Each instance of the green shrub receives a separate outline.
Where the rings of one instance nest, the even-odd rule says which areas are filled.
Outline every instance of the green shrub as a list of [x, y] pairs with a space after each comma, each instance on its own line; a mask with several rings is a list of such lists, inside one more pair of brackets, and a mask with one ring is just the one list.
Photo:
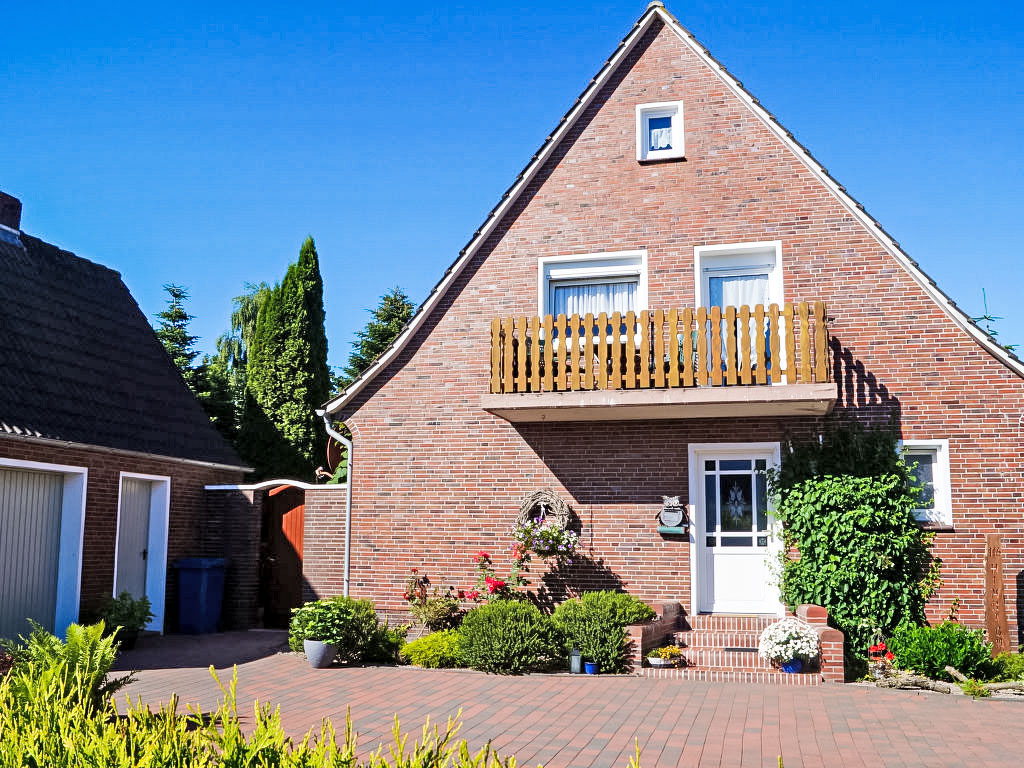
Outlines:
[[432, 633], [406, 644], [403, 648], [401, 653], [404, 660], [414, 665], [429, 668], [444, 668], [459, 667], [463, 665], [462, 658], [459, 648], [459, 635], [457, 630], [445, 630]]
[[987, 677], [992, 671], [991, 645], [985, 642], [983, 630], [969, 628], [954, 622], [943, 622], [934, 627], [922, 626], [902, 626], [893, 633], [887, 645], [894, 655], [896, 665], [902, 669], [911, 670], [931, 678], [945, 680], [952, 679], [945, 669], [948, 664], [970, 678]]
[[112, 636], [104, 636], [105, 626], [102, 622], [87, 626], [70, 624], [64, 642], [33, 622], [33, 630], [22, 646], [12, 646], [12, 667], [5, 679], [12, 697], [26, 702], [41, 691], [46, 691], [47, 695], [87, 707], [99, 707], [118, 690], [132, 681], [131, 674], [112, 679], [108, 676], [117, 655], [117, 644]]
[[122, 591], [117, 598], [108, 598], [102, 613], [102, 618], [108, 630], [113, 633], [118, 627], [129, 633], [141, 630], [154, 618], [148, 598], [144, 596], [135, 600], [128, 591]]
[[[397, 638], [388, 639], [387, 627], [382, 625], [377, 616], [372, 602], [345, 597], [337, 597], [308, 603], [294, 610], [289, 629], [289, 645], [292, 651], [301, 652], [306, 639], [330, 643], [338, 646], [337, 658], [344, 663], [371, 660], [388, 653], [388, 646], [393, 642], [398, 642]], [[394, 661], [394, 652], [389, 654]]]
[[338, 734], [329, 720], [300, 739], [291, 739], [283, 730], [280, 712], [267, 705], [256, 706], [243, 730], [237, 713], [235, 680], [223, 687], [224, 699], [212, 713], [178, 712], [175, 699], [154, 713], [138, 702], [119, 713], [109, 698], [100, 709], [94, 709], [62, 689], [52, 680], [35, 688], [28, 699], [15, 699], [8, 677], [0, 681], [0, 766], [19, 766], [133, 768], [140, 766], [179, 766], [191, 768], [224, 768], [228, 766], [275, 766], [293, 768], [515, 768], [514, 758], [503, 758], [488, 745], [473, 754], [464, 740], [456, 740], [460, 724], [450, 718], [444, 726], [423, 727], [422, 735], [410, 745], [395, 721], [393, 743], [362, 758], [350, 720]]
[[[886, 636], [902, 624], [923, 624], [925, 603], [937, 579], [937, 561], [932, 561], [929, 550], [930, 535], [922, 531], [913, 514], [917, 499], [904, 474], [890, 474], [879, 477], [823, 476], [802, 481], [791, 487], [777, 488], [776, 516], [783, 524], [784, 545], [781, 566], [783, 600], [792, 609], [805, 602], [827, 607], [832, 624], [845, 633], [848, 651], [862, 657], [879, 632]], [[791, 549], [799, 554], [789, 557]]]
[[405, 639], [409, 628], [405, 625], [391, 627], [381, 621], [373, 635], [364, 652], [362, 661], [394, 664], [399, 661], [401, 651], [406, 644]]
[[473, 669], [497, 673], [516, 674], [544, 668], [560, 655], [557, 635], [549, 620], [532, 604], [514, 600], [495, 600], [468, 612], [458, 630], [458, 644], [465, 664]]
[[655, 616], [655, 612], [643, 602], [627, 593], [609, 591], [587, 592], [579, 598], [568, 600], [557, 607], [552, 616], [552, 622], [558, 629], [564, 641], [564, 650], [567, 655], [574, 648], [579, 649], [584, 660], [597, 662], [602, 672], [619, 672], [624, 670], [627, 649], [625, 626], [648, 620]]
[[993, 668], [991, 678], [996, 681], [1019, 681], [1024, 680], [1024, 653], [1019, 653], [1002, 652], [996, 656], [992, 663]]

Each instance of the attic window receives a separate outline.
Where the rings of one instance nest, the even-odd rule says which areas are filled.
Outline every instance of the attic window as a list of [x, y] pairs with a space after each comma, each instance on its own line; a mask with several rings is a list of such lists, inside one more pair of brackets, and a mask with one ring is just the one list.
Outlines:
[[636, 105], [636, 127], [637, 157], [638, 161], [647, 161], [684, 157], [683, 108], [682, 102], [665, 102], [659, 103]]

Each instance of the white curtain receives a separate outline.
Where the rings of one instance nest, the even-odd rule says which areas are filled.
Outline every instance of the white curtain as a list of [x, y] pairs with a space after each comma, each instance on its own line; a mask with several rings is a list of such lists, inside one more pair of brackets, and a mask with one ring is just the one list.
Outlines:
[[652, 151], [671, 149], [672, 133], [672, 118], [667, 116], [648, 118], [649, 150]]
[[638, 284], [636, 281], [621, 281], [619, 282], [554, 285], [552, 300], [550, 311], [552, 315], [564, 314], [568, 316], [575, 314], [584, 315], [591, 312], [595, 317], [603, 311], [609, 315], [615, 312], [636, 311], [635, 301]]
[[[724, 317], [724, 307], [732, 306], [738, 308], [744, 306], [750, 307], [752, 313], [755, 306], [759, 303], [767, 308], [768, 298], [768, 275], [764, 273], [736, 276], [709, 276], [709, 290], [708, 305], [723, 307], [723, 318], [721, 326], [722, 352], [724, 358], [726, 347], [727, 329]], [[756, 367], [756, 335], [766, 333], [764, 328], [758, 328], [755, 318], [751, 317], [749, 322], [750, 344], [750, 367]], [[741, 333], [740, 321], [737, 317], [737, 355], [740, 350], [739, 341]], [[769, 344], [766, 338], [766, 357], [769, 350]]]

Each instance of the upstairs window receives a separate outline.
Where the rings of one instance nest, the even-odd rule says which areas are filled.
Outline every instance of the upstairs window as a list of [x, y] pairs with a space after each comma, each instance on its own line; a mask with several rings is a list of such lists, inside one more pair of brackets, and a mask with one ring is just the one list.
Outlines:
[[951, 526], [953, 522], [952, 516], [948, 458], [948, 440], [905, 440], [902, 445], [901, 451], [903, 460], [911, 469], [914, 485], [918, 487], [918, 505], [914, 512], [919, 521], [947, 526]]
[[684, 156], [683, 112], [682, 102], [664, 102], [658, 103], [636, 105], [637, 160], [641, 161], [680, 158]]
[[646, 308], [647, 296], [646, 252], [638, 251], [545, 258], [539, 260], [538, 306], [540, 315], [552, 314], [579, 315], [621, 312], [624, 316], [629, 311], [638, 312]]

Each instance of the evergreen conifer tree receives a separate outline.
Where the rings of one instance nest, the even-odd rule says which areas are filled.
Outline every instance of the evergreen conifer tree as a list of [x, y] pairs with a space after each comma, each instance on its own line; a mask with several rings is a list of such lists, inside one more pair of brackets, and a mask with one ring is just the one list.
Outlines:
[[193, 363], [199, 352], [194, 348], [198, 337], [189, 333], [189, 324], [194, 317], [185, 310], [185, 303], [189, 297], [188, 289], [169, 282], [162, 287], [169, 296], [167, 308], [156, 316], [161, 320], [154, 330], [157, 337], [161, 342], [188, 385], [195, 393], [197, 381], [197, 373]]
[[378, 307], [370, 311], [371, 319], [362, 330], [358, 332], [348, 362], [334, 382], [335, 390], [343, 390], [384, 352], [401, 332], [413, 315], [415, 307], [403, 290], [397, 286], [381, 297]]
[[251, 343], [247, 347], [245, 408], [240, 446], [260, 477], [278, 476], [282, 477], [311, 478], [314, 468], [324, 460], [327, 434], [315, 412], [330, 396], [330, 377], [327, 365], [327, 342], [324, 328], [323, 285], [314, 241], [310, 236], [302, 245], [298, 261], [290, 266], [282, 282], [269, 291], [259, 307]]

